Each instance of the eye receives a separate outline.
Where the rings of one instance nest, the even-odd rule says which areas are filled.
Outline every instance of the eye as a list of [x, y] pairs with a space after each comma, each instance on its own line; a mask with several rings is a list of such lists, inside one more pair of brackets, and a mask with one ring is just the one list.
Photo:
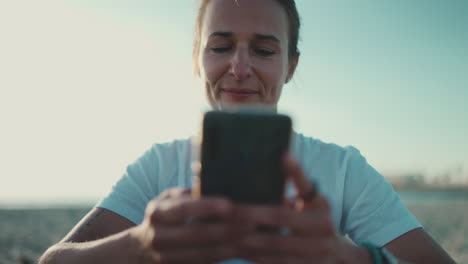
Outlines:
[[253, 50], [255, 51], [254, 52], [258, 55], [264, 57], [269, 57], [274, 55], [276, 53], [273, 51], [268, 49], [262, 48], [257, 48]]
[[231, 50], [231, 47], [227, 46], [225, 47], [214, 47], [210, 48], [211, 51], [215, 53], [222, 54], [220, 53], [225, 53]]

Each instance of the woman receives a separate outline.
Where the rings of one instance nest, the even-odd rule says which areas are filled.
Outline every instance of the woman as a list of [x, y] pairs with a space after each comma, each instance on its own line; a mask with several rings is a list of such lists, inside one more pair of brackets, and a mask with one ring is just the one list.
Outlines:
[[[62, 241], [48, 250], [41, 259], [41, 263], [210, 263], [226, 260], [241, 264], [245, 260], [261, 263], [380, 263], [384, 258], [389, 264], [392, 259], [390, 252], [400, 259], [416, 263], [454, 263], [450, 258], [426, 233], [403, 205], [391, 187], [365, 160], [354, 147], [342, 148], [295, 133], [291, 156], [285, 158], [284, 165], [289, 179], [293, 182], [299, 198], [290, 206], [269, 207], [261, 206], [240, 206], [222, 198], [209, 198], [193, 199], [190, 194], [191, 180], [189, 139], [155, 145], [137, 161], [128, 167], [127, 173], [115, 186], [112, 192], [91, 211]], [[194, 58], [196, 72], [204, 82], [208, 99], [214, 110], [247, 104], [257, 104], [276, 109], [283, 85], [292, 78], [299, 59], [298, 43], [299, 21], [294, 0], [202, 0], [197, 18]], [[257, 225], [267, 225], [290, 228], [288, 234], [257, 232]], [[188, 220], [198, 217], [215, 217], [223, 220], [215, 222], [194, 223]], [[316, 189], [307, 178], [320, 184], [320, 194], [313, 195]], [[346, 233], [357, 245], [343, 238]]]

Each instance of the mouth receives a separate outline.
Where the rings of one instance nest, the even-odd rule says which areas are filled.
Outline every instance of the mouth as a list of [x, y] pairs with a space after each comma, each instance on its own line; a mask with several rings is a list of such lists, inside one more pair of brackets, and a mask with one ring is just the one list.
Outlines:
[[238, 89], [232, 88], [234, 89], [221, 89], [221, 93], [223, 93], [227, 95], [233, 99], [238, 100], [244, 100], [259, 94], [259, 92], [254, 90], [248, 89]]

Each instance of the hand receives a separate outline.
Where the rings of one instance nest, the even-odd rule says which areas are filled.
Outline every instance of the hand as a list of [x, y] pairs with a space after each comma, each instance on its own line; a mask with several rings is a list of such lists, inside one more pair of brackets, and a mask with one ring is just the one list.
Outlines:
[[[330, 207], [325, 197], [317, 193], [314, 197], [306, 199], [299, 199], [293, 202], [292, 206], [273, 207], [259, 206], [246, 206], [242, 208], [243, 220], [250, 222], [257, 226], [264, 225], [280, 228], [287, 228], [288, 234], [274, 232], [254, 232], [241, 241], [240, 246], [248, 255], [249, 260], [259, 263], [360, 263], [371, 263], [370, 257], [366, 250], [353, 245], [337, 234], [332, 219]], [[294, 183], [299, 197], [312, 193], [315, 187], [306, 178], [297, 162], [289, 156], [285, 160], [285, 166], [288, 176]]]
[[[142, 256], [151, 263], [212, 263], [220, 260], [239, 256], [233, 242], [242, 234], [242, 227], [235, 223], [235, 218], [232, 218], [234, 207], [228, 200], [217, 198], [207, 198], [195, 199], [190, 195], [190, 191], [186, 189], [170, 189], [151, 201], [147, 207], [144, 222], [136, 228], [135, 234], [143, 249]], [[199, 219], [216, 219], [216, 221], [204, 221]]]

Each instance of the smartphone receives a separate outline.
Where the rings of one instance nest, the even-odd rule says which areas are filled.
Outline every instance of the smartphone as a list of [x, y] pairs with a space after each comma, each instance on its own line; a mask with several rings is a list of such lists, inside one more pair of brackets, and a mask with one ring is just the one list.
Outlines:
[[286, 115], [263, 111], [246, 110], [235, 112], [212, 111], [204, 114], [202, 135], [199, 180], [200, 195], [205, 196], [223, 196], [237, 203], [272, 205], [280, 204], [283, 199], [285, 180], [285, 173], [282, 160], [289, 148], [292, 128], [291, 118]]

